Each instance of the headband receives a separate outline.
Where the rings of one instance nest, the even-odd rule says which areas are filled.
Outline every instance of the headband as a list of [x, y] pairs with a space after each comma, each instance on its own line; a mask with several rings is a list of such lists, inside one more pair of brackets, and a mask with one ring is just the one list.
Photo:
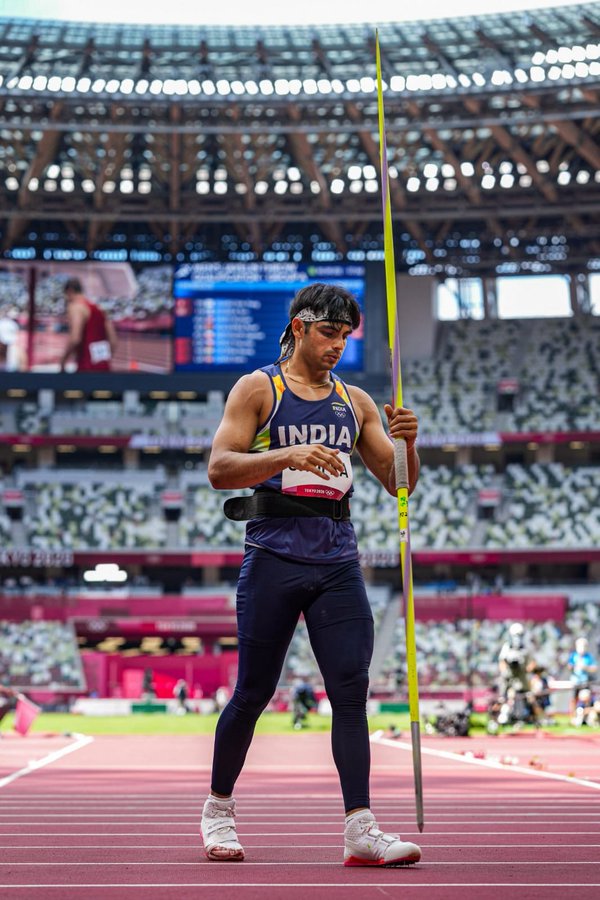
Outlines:
[[323, 313], [317, 313], [309, 307], [305, 307], [293, 316], [280, 337], [279, 342], [281, 350], [281, 359], [289, 354], [294, 346], [294, 339], [292, 333], [291, 323], [295, 317], [306, 323], [325, 321], [337, 322], [348, 325], [352, 327], [353, 323], [349, 316], [332, 315], [327, 307]]

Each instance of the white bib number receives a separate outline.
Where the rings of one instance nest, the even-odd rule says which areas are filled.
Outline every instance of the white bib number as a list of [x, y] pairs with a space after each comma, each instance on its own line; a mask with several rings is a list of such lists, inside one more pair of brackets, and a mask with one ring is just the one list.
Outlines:
[[310, 472], [297, 470], [293, 468], [285, 468], [282, 473], [282, 492], [286, 494], [327, 499], [339, 500], [349, 491], [352, 485], [353, 476], [350, 455], [340, 451], [338, 457], [344, 466], [344, 470], [339, 476], [332, 476], [329, 472], [329, 480], [325, 480]]
[[106, 340], [102, 340], [89, 343], [89, 350], [91, 361], [94, 363], [99, 363], [111, 360], [111, 351], [109, 342]]

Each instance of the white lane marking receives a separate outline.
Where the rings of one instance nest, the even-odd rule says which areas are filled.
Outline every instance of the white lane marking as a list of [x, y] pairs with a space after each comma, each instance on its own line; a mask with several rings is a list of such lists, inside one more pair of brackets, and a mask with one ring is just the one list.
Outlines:
[[[366, 886], [364, 881], [332, 883], [289, 882], [281, 883], [238, 882], [228, 881], [226, 887], [235, 889], [246, 888], [301, 888], [318, 888], [323, 891], [328, 888], [358, 888], [363, 891], [369, 888], [397, 888], [404, 891], [423, 888], [429, 891], [434, 887], [453, 888], [543, 888], [591, 888], [600, 887], [600, 883], [574, 883], [570, 882], [552, 883], [511, 882], [505, 883], [496, 883], [488, 881], [481, 883], [436, 882], [429, 880], [425, 883], [415, 883], [369, 882]], [[206, 888], [223, 890], [223, 881], [212, 883], [205, 882], [185, 883], [138, 883], [134, 882], [122, 883], [83, 883], [22, 884], [0, 883], [0, 888], [46, 890], [58, 887], [64, 891], [83, 888], [89, 889], [136, 888], [146, 889], [151, 888]]]
[[0, 789], [10, 784], [16, 780], [32, 773], [91, 743], [94, 739], [90, 736], [79, 734], [74, 734], [75, 741], [72, 743], [37, 760], [32, 761], [25, 767], [0, 780]]
[[[563, 866], [575, 865], [580, 866], [589, 865], [600, 866], [597, 860], [563, 861], [533, 861], [529, 860], [503, 861], [474, 861], [470, 860], [450, 861], [428, 861], [426, 863], [427, 868], [435, 866], [483, 866], [487, 867], [500, 866]], [[102, 868], [119, 866], [160, 867], [179, 867], [205, 865], [211, 865], [205, 861], [154, 861], [144, 862], [136, 859], [113, 862], [102, 861]], [[334, 864], [334, 860], [320, 861], [250, 861], [246, 859], [244, 863], [244, 867], [282, 867], [301, 866], [305, 868], [315, 866], [330, 866]], [[65, 868], [96, 865], [98, 861], [94, 860], [71, 862], [62, 861], [54, 862], [17, 862], [2, 860], [0, 866], [37, 867], [46, 867], [59, 866]]]
[[[130, 844], [124, 845], [120, 843], [115, 845], [107, 844], [79, 844], [67, 847], [62, 844], [43, 844], [11, 845], [5, 849], [21, 849], [25, 850], [36, 849], [59, 849], [63, 852], [67, 851], [74, 852], [83, 849], [105, 850], [110, 849], [128, 850], [133, 849], [173, 850], [173, 844]], [[537, 844], [528, 842], [525, 849], [534, 848], [555, 848], [559, 847], [564, 849], [579, 848], [591, 848], [600, 847], [600, 843], [577, 843], [547, 843]], [[470, 849], [482, 849], [493, 848], [498, 849], [523, 848], [523, 843], [509, 844], [500, 844], [496, 842], [492, 844], [471, 844]], [[317, 843], [313, 844], [294, 844], [294, 849], [339, 849], [340, 843], [332, 844]], [[272, 849], [289, 848], [289, 842], [284, 844], [246, 844], [246, 848], [257, 849]], [[426, 843], [426, 849], [456, 849], [459, 844], [434, 844]], [[197, 845], [192, 843], [190, 849], [194, 849]]]
[[[89, 819], [102, 823], [103, 818], [112, 821], [122, 819], [147, 819], [148, 815], [144, 813], [98, 813], [90, 811], [86, 813], [54, 812], [38, 813], [35, 819]], [[252, 812], [245, 815], [241, 812], [236, 814], [236, 818], [240, 823], [253, 824], [278, 825], [280, 818], [285, 825], [290, 819], [289, 813], [273, 814]], [[435, 817], [429, 817], [438, 822], [446, 821], [451, 822], [463, 820], [476, 822], [495, 821], [501, 818], [515, 819], [515, 813], [496, 812], [491, 819], [478, 818], [475, 810], [471, 814], [458, 814], [447, 820]], [[196, 822], [198, 817], [191, 818], [186, 814], [179, 816], [172, 813], [153, 813], [153, 818], [181, 824]], [[600, 819], [600, 808], [592, 812], [560, 812], [561, 819], [571, 817], [580, 819], [583, 817]], [[32, 811], [20, 813], [5, 813], [0, 802], [0, 819], [11, 820], [31, 816]], [[527, 812], [521, 809], [518, 813], [521, 818], [533, 817], [540, 819], [544, 814], [539, 811]], [[343, 814], [331, 819], [320, 817], [321, 824], [332, 824], [343, 819]], [[297, 814], [294, 809], [294, 821], [302, 817], [314, 821], [314, 814]], [[378, 818], [383, 819], [393, 813], [380, 811]], [[556, 819], [556, 811], [548, 810], [548, 814], [552, 813], [552, 819]], [[8, 820], [6, 824], [14, 824]], [[443, 815], [447, 812], [436, 815]]]
[[[63, 836], [75, 837], [82, 836], [90, 836], [111, 838], [116, 836], [155, 837], [198, 837], [200, 831], [188, 832], [169, 831], [151, 832], [142, 832], [138, 830], [130, 832], [109, 832], [100, 835], [97, 830], [92, 832], [62, 832], [53, 830], [41, 832], [28, 832], [28, 836], [40, 836], [48, 838]], [[476, 837], [480, 835], [516, 835], [520, 834], [531, 835], [531, 829], [522, 830], [511, 828], [509, 833], [505, 830], [493, 831], [461, 831], [454, 829], [450, 831], [433, 831], [427, 830], [427, 836], [434, 835], [448, 836], [448, 834]], [[289, 836], [295, 838], [299, 836], [340, 836], [340, 829], [333, 831], [286, 832], [279, 830], [275, 832], [244, 832], [243, 837], [278, 837]], [[536, 835], [574, 835], [572, 834], [598, 836], [598, 829], [590, 831], [586, 830], [559, 830], [549, 831], [536, 828]], [[14, 832], [0, 832], [0, 837], [4, 838], [9, 837], [23, 838], [23, 831]], [[411, 830], [404, 830], [404, 836], [411, 835], [419, 837], [417, 833]]]
[[[517, 772], [533, 776], [566, 782], [570, 784], [574, 784], [600, 791], [600, 782], [594, 782], [566, 775], [543, 771], [535, 768], [516, 765], [508, 765], [495, 761], [467, 756], [449, 751], [444, 751], [423, 747], [420, 753], [427, 755], [473, 765], [477, 765], [507, 772]], [[371, 743], [412, 751], [412, 744], [388, 739], [379, 736], [377, 732], [370, 736]]]

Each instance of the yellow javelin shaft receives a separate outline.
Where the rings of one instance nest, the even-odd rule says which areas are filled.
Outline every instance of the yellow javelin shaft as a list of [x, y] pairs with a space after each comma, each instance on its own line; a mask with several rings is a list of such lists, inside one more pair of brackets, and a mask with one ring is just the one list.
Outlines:
[[[424, 826], [418, 678], [416, 656], [415, 622], [410, 535], [408, 489], [409, 485], [406, 441], [402, 439], [394, 441], [394, 446], [401, 564], [404, 604], [407, 671], [417, 817], [417, 822], [420, 832]], [[378, 32], [376, 32], [376, 56], [381, 182], [384, 234], [384, 251], [388, 330], [395, 407], [401, 407], [403, 402], [394, 252], [391, 204], [388, 169], [380, 50]]]

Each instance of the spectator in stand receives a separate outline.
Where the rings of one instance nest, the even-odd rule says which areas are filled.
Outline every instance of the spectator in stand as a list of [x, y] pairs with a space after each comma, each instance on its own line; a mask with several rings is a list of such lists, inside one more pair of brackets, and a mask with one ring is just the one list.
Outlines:
[[571, 673], [571, 681], [574, 686], [571, 711], [573, 715], [578, 705], [578, 699], [580, 691], [588, 689], [593, 677], [597, 671], [597, 665], [595, 657], [589, 651], [588, 642], [585, 637], [579, 637], [575, 643], [575, 649], [571, 654], [568, 661], [568, 666]]
[[189, 694], [189, 689], [185, 679], [179, 679], [175, 685], [173, 692], [174, 697], [178, 700], [178, 705], [176, 711], [178, 715], [185, 715], [189, 710], [187, 703], [187, 701]]
[[109, 371], [116, 347], [117, 341], [115, 328], [104, 312], [95, 304], [84, 296], [81, 281], [76, 278], [69, 278], [64, 285], [64, 294], [67, 306], [67, 316], [69, 331], [67, 345], [63, 353], [60, 364], [63, 370], [70, 356], [75, 355], [78, 371]]

